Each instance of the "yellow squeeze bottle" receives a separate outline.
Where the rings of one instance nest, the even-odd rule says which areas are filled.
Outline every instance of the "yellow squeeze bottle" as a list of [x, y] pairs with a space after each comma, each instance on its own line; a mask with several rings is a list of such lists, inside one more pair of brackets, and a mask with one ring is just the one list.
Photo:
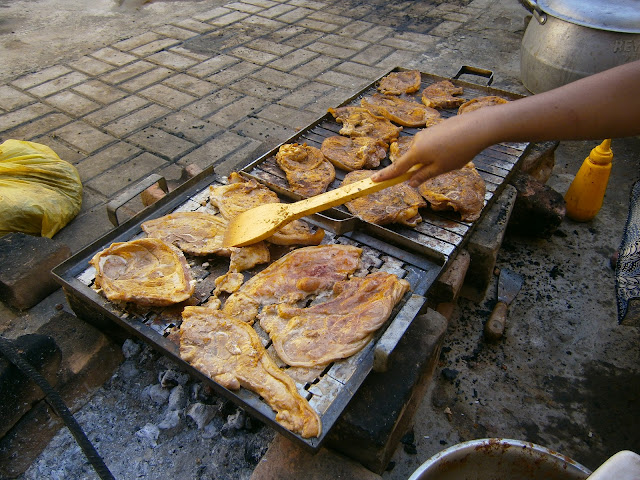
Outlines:
[[605, 193], [607, 186], [612, 165], [613, 153], [610, 148], [611, 139], [606, 139], [598, 146], [592, 149], [589, 156], [585, 159], [564, 197], [566, 204], [566, 215], [576, 221], [588, 221], [595, 217], [602, 206]]

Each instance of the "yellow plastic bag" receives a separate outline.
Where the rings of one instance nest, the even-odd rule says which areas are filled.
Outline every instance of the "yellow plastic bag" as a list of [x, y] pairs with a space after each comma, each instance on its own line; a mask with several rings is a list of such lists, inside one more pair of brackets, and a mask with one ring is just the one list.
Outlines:
[[61, 160], [55, 152], [47, 146], [32, 142], [13, 140], [6, 140], [0, 147], [0, 236], [12, 232], [21, 232], [51, 238], [80, 212], [82, 198], [82, 185], [76, 168], [68, 162]]

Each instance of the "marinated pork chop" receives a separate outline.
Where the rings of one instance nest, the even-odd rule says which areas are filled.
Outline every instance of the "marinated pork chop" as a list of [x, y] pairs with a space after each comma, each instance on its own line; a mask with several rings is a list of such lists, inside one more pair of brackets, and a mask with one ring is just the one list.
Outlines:
[[424, 105], [433, 108], [441, 109], [458, 107], [467, 100], [463, 98], [453, 96], [455, 95], [459, 95], [463, 93], [463, 87], [454, 87], [453, 83], [448, 80], [444, 80], [430, 85], [423, 90], [421, 99]]
[[127, 242], [113, 243], [106, 249], [96, 254], [89, 262], [95, 269], [95, 286], [101, 289], [105, 296], [112, 301], [132, 302], [144, 306], [166, 306], [187, 300], [194, 292], [195, 284], [191, 278], [190, 270], [183, 253], [177, 248], [158, 239], [152, 238], [144, 238]]
[[389, 143], [398, 137], [402, 128], [395, 125], [385, 117], [372, 114], [366, 108], [351, 106], [346, 106], [335, 109], [331, 108], [327, 111], [333, 115], [337, 122], [342, 123], [342, 127], [339, 132], [342, 135], [354, 137], [373, 137]]
[[227, 256], [231, 253], [222, 247], [222, 241], [227, 225], [227, 221], [219, 216], [201, 212], [178, 212], [144, 222], [140, 226], [149, 238], [157, 238], [176, 246], [186, 253], [194, 255], [202, 255], [219, 254]]
[[299, 308], [288, 304], [268, 305], [259, 316], [261, 325], [269, 334], [278, 355], [288, 365], [309, 367], [325, 365], [333, 361], [349, 357], [362, 349], [389, 317], [393, 308], [410, 288], [409, 282], [389, 273], [376, 272], [363, 277], [353, 277], [348, 280], [339, 282], [334, 285], [332, 298], [322, 303], [306, 308]]
[[261, 306], [277, 303], [295, 303], [319, 292], [330, 290], [337, 281], [344, 280], [357, 269], [362, 249], [346, 245], [321, 245], [300, 248], [292, 251], [274, 262], [262, 271], [251, 278], [236, 292], [228, 298], [223, 308], [224, 313], [248, 323], [253, 322]]
[[[210, 203], [218, 208], [225, 219], [230, 220], [242, 212], [266, 203], [279, 203], [280, 201], [276, 193], [265, 186], [252, 179], [246, 179], [234, 172], [228, 176], [229, 184], [215, 187], [210, 185]], [[324, 237], [324, 230], [318, 229], [314, 232], [306, 222], [300, 220], [296, 220], [284, 226], [284, 227], [267, 239], [268, 242], [279, 245], [318, 245]]]
[[369, 137], [361, 137], [329, 136], [323, 142], [321, 148], [323, 155], [337, 167], [349, 171], [360, 169], [370, 169], [378, 167], [380, 163], [386, 156], [388, 146], [384, 141]]
[[276, 160], [281, 169], [286, 173], [286, 177], [293, 192], [306, 197], [314, 196], [325, 191], [327, 187], [335, 178], [335, 170], [333, 166], [329, 161], [325, 159], [321, 151], [314, 147], [305, 144], [301, 145], [296, 143], [292, 144], [285, 144], [280, 147], [276, 155]]
[[421, 75], [419, 71], [415, 70], [410, 71], [392, 72], [381, 79], [378, 86], [378, 91], [384, 94], [398, 95], [416, 92], [419, 90], [421, 82]]
[[[393, 223], [399, 223], [409, 226], [415, 226], [422, 221], [419, 211], [420, 206], [424, 208], [427, 204], [414, 188], [410, 187], [405, 181], [374, 193], [353, 200], [345, 204], [348, 210], [355, 215], [370, 223], [381, 225]], [[359, 170], [348, 173], [341, 184], [346, 185], [371, 176], [374, 172], [365, 170]]]
[[472, 99], [464, 103], [459, 107], [458, 112], [459, 115], [465, 113], [466, 113], [485, 107], [508, 103], [508, 100], [497, 96], [486, 96]]
[[389, 158], [392, 163], [398, 160], [408, 151], [411, 146], [413, 142], [414, 138], [413, 136], [401, 136], [394, 142], [390, 145], [389, 154]]
[[361, 106], [375, 115], [382, 116], [400, 125], [408, 127], [421, 127], [430, 126], [436, 123], [440, 118], [440, 113], [435, 109], [416, 102], [412, 100], [392, 95], [383, 95], [375, 93], [370, 97], [365, 97], [361, 99]]
[[321, 432], [321, 422], [317, 414], [299, 393], [293, 380], [275, 364], [264, 348], [257, 334], [251, 326], [227, 316], [219, 310], [200, 307], [185, 307], [182, 315], [183, 319], [180, 329], [180, 357], [227, 389], [236, 390], [243, 387], [256, 393], [276, 412], [276, 421], [289, 430], [305, 438], [318, 437]]
[[463, 221], [473, 221], [478, 219], [483, 208], [486, 189], [486, 184], [477, 171], [473, 163], [471, 161], [461, 169], [445, 173], [429, 179], [418, 187], [418, 191], [429, 203], [432, 209], [437, 211], [451, 209], [459, 213]]

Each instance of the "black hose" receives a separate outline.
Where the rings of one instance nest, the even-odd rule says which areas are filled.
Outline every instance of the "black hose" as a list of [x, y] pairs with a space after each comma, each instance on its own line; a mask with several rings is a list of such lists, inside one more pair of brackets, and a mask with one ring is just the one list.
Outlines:
[[61, 417], [68, 428], [83, 451], [86, 457], [96, 472], [102, 480], [116, 480], [113, 476], [98, 453], [93, 445], [86, 436], [80, 426], [75, 419], [58, 393], [36, 369], [20, 355], [10, 341], [0, 335], [0, 351], [9, 361], [15, 365], [28, 377], [35, 382], [38, 386], [45, 394], [50, 404], [59, 417]]

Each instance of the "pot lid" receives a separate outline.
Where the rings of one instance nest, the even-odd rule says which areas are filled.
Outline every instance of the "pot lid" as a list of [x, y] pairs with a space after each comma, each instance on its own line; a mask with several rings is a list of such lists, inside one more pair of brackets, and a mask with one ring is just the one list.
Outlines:
[[605, 30], [628, 33], [640, 33], [640, 9], [638, 0], [537, 0], [538, 5], [541, 10], [550, 15], [579, 25]]

